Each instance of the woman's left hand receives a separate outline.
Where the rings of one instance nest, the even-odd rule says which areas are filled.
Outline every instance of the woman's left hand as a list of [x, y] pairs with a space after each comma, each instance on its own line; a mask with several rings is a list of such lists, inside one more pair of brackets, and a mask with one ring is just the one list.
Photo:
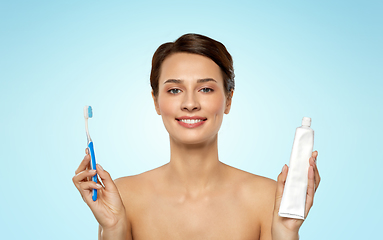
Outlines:
[[[272, 230], [273, 240], [282, 239], [298, 239], [298, 232], [304, 220], [281, 217], [278, 214], [282, 198], [285, 182], [287, 177], [288, 169], [287, 165], [284, 165], [281, 173], [279, 174], [277, 182], [277, 188], [276, 192], [274, 209], [272, 226]], [[316, 161], [318, 155], [318, 151], [314, 151], [309, 161], [310, 165], [308, 175], [308, 185], [306, 198], [305, 215], [305, 220], [313, 204], [314, 196], [320, 182], [320, 176], [317, 168]]]

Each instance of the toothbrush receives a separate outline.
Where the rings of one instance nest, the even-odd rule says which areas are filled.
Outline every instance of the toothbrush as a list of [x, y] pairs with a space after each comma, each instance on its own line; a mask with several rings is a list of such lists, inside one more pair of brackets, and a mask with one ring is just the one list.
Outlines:
[[[91, 169], [96, 170], [96, 162], [94, 149], [93, 142], [89, 134], [88, 127], [88, 118], [92, 118], [93, 115], [92, 108], [91, 106], [85, 106], [84, 109], [85, 126], [87, 138], [88, 153], [89, 152], [91, 156]], [[93, 189], [92, 192], [92, 197], [93, 201], [96, 201], [97, 199], [97, 189]], [[96, 173], [93, 177], [92, 175], [92, 182], [93, 180], [96, 184], [97, 182], [97, 175]]]

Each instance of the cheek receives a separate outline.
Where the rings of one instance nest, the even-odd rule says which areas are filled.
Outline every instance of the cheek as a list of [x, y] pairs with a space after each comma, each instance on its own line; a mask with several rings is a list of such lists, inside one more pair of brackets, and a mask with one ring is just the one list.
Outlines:
[[162, 117], [168, 116], [169, 115], [173, 115], [175, 114], [176, 106], [177, 102], [169, 98], [165, 97], [161, 97], [160, 99], [159, 97], [159, 101], [158, 103], [160, 112], [161, 112]]
[[205, 109], [207, 109], [209, 113], [214, 114], [215, 119], [216, 118], [219, 117], [222, 117], [223, 114], [225, 109], [225, 98], [222, 96], [218, 96], [207, 100], [205, 104]]

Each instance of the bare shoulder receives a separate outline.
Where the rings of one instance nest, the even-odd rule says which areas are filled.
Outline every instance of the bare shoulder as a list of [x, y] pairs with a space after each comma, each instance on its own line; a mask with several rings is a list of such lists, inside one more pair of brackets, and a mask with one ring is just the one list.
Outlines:
[[250, 203], [251, 205], [258, 214], [269, 214], [272, 210], [274, 206], [276, 188], [277, 184], [275, 180], [269, 178], [254, 174], [226, 165], [227, 166], [234, 184], [236, 185], [237, 189], [240, 189], [240, 194], [246, 202]]
[[264, 194], [271, 194], [269, 193], [275, 194], [276, 186], [276, 181], [272, 179], [251, 173], [236, 168], [225, 164], [233, 179], [241, 185], [245, 191], [248, 191], [252, 193], [259, 193], [258, 191], [262, 192]]
[[149, 190], [150, 190], [150, 188], [154, 187], [154, 180], [158, 179], [163, 166], [156, 168], [145, 172], [140, 174], [129, 176], [121, 177], [114, 180], [115, 183], [119, 191], [123, 198], [125, 198], [129, 196], [137, 196], [137, 194], [143, 194]]

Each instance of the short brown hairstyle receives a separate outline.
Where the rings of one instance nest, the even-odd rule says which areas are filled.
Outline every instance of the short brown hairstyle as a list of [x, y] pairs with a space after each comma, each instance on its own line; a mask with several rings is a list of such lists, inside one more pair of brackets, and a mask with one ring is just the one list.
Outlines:
[[234, 80], [235, 75], [234, 74], [233, 61], [231, 56], [223, 44], [215, 40], [205, 36], [197, 34], [185, 34], [173, 42], [168, 42], [161, 45], [154, 54], [152, 60], [152, 67], [150, 77], [150, 81], [154, 96], [157, 97], [158, 93], [159, 78], [161, 73], [161, 66], [164, 60], [172, 54], [182, 52], [201, 55], [209, 58], [215, 62], [220, 68], [222, 72], [224, 82], [225, 92], [228, 97], [230, 92], [233, 90], [235, 85]]

